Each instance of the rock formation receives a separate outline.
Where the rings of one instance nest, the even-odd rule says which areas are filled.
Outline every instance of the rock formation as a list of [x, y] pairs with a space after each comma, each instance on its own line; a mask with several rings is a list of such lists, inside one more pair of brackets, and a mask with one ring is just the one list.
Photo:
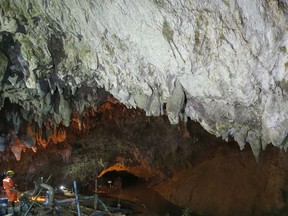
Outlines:
[[237, 0], [201, 1], [146, 0], [142, 1], [90, 1], [68, 0], [61, 1], [3, 0], [0, 4], [0, 12], [1, 106], [2, 118], [11, 123], [13, 131], [17, 134], [22, 121], [36, 121], [41, 129], [46, 119], [52, 119], [53, 124], [69, 126], [73, 112], [82, 112], [85, 106], [90, 107], [96, 106], [103, 97], [104, 89], [128, 107], [138, 107], [146, 111], [147, 115], [160, 115], [167, 114], [172, 125], [188, 118], [199, 122], [209, 132], [224, 139], [232, 135], [242, 150], [247, 141], [251, 146], [255, 156], [270, 143], [286, 150], [288, 146], [287, 140], [288, 114], [287, 104], [288, 40], [288, 11], [287, 0], [269, 0], [241, 1]]

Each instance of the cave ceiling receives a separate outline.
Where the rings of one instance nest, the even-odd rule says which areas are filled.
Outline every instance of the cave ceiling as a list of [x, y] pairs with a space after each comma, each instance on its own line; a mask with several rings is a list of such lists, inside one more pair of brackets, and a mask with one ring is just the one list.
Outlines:
[[[97, 111], [97, 107], [112, 97], [129, 108], [139, 108], [145, 111], [147, 116], [168, 116], [170, 124], [177, 124], [188, 119], [198, 122], [210, 133], [225, 140], [232, 136], [242, 150], [248, 142], [256, 158], [261, 150], [270, 144], [286, 150], [288, 146], [287, 132], [288, 124], [288, 24], [288, 0], [232, 0], [202, 1], [184, 0], [97, 1], [63, 0], [42, 1], [34, 0], [1, 0], [0, 5], [0, 86], [1, 128], [2, 134], [0, 141], [2, 152], [11, 140], [17, 140], [22, 145], [32, 148], [39, 143], [45, 145], [49, 137], [56, 143], [65, 140], [65, 127], [80, 119], [86, 108], [92, 108]], [[54, 126], [63, 128], [57, 140], [53, 140]]]

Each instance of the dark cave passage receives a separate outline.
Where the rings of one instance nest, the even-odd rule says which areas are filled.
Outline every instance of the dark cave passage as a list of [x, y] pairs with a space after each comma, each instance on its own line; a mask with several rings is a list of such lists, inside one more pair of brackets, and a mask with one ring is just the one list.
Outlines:
[[[125, 206], [129, 203], [133, 203], [132, 208], [135, 213], [140, 213], [146, 215], [167, 215], [182, 216], [184, 209], [178, 206], [167, 200], [162, 196], [151, 188], [149, 187], [149, 183], [144, 178], [140, 178], [126, 171], [110, 171], [102, 175], [102, 177], [98, 179], [98, 186], [100, 197], [107, 199], [112, 199], [111, 204], [114, 198], [114, 205], [118, 205]], [[197, 214], [190, 212], [191, 216], [197, 215]], [[101, 197], [101, 192], [103, 193]]]
[[121, 189], [133, 186], [137, 186], [136, 185], [145, 183], [145, 180], [134, 175], [128, 172], [124, 171], [111, 171], [106, 173], [99, 179], [99, 183], [111, 187], [119, 188], [120, 187]]

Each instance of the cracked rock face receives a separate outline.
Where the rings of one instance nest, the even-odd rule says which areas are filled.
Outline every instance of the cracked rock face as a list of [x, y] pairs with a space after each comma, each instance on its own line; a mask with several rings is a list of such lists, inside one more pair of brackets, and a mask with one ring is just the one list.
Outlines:
[[288, 0], [282, 0], [230, 0], [204, 1], [183, 0], [103, 1], [57, 0], [47, 1], [25, 0], [1, 0], [0, 5], [0, 57], [1, 95], [0, 102], [2, 115], [16, 134], [22, 121], [36, 121], [40, 128], [46, 119], [53, 119], [54, 123], [68, 126], [73, 112], [82, 112], [85, 106], [95, 106], [107, 97], [107, 91], [128, 107], [138, 107], [145, 110], [147, 115], [168, 115], [170, 122], [176, 124], [189, 118], [200, 123], [209, 132], [224, 139], [233, 136], [242, 150], [246, 142], [250, 144], [255, 156], [270, 143], [286, 150], [288, 146], [287, 132], [288, 124], [287, 96], [288, 92]]

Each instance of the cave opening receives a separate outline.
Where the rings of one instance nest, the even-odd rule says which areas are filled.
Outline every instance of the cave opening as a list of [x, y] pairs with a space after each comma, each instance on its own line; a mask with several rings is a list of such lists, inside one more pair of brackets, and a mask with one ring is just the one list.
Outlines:
[[147, 215], [157, 214], [158, 215], [181, 215], [183, 209], [169, 201], [162, 196], [157, 192], [150, 187], [151, 182], [146, 180], [145, 178], [139, 177], [127, 171], [119, 171], [113, 170], [107, 172], [101, 176], [98, 180], [98, 190], [100, 197], [113, 206], [118, 206], [127, 207], [133, 209], [134, 213], [136, 212]]
[[114, 189], [116, 190], [121, 189], [121, 190], [126, 188], [139, 185], [145, 183], [145, 180], [134, 175], [133, 174], [126, 171], [118, 171], [112, 170], [114, 171], [110, 171], [102, 175], [103, 176], [99, 179], [99, 183], [101, 187], [101, 184], [108, 186], [109, 188]]

